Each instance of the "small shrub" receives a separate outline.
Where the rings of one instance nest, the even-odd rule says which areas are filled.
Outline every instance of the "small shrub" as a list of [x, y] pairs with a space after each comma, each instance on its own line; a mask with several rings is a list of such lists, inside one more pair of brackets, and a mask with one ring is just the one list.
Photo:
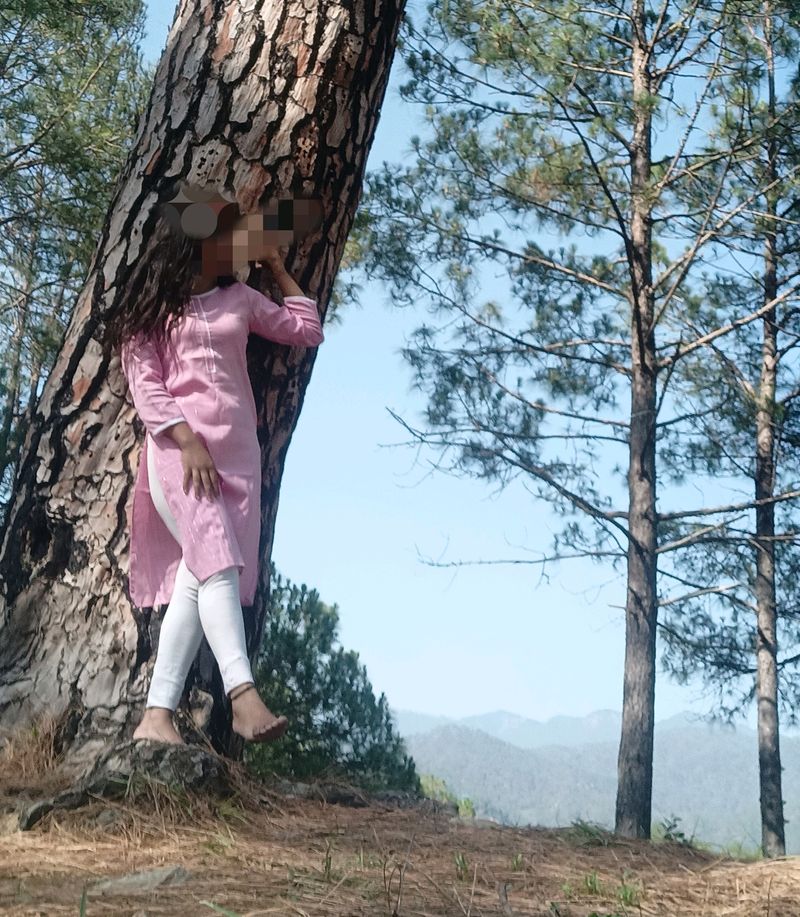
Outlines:
[[475, 812], [474, 804], [472, 802], [467, 796], [458, 801], [458, 813], [461, 818], [474, 818], [476, 813]]
[[626, 871], [622, 881], [617, 891], [617, 897], [622, 905], [628, 907], [638, 907], [643, 893], [643, 889], [640, 881], [630, 882]]
[[455, 856], [456, 873], [459, 880], [463, 880], [467, 878], [468, 872], [468, 864], [466, 858], [462, 852], [458, 852]]
[[609, 846], [613, 838], [613, 834], [600, 825], [579, 819], [573, 822], [568, 832], [568, 836], [572, 842], [582, 846]]
[[584, 878], [584, 884], [586, 891], [590, 894], [598, 895], [603, 893], [603, 888], [602, 883], [596, 872], [593, 872]]
[[659, 825], [659, 833], [662, 839], [667, 842], [677, 843], [686, 846], [689, 842], [685, 834], [680, 828], [680, 818], [672, 814], [670, 817], [662, 819]]

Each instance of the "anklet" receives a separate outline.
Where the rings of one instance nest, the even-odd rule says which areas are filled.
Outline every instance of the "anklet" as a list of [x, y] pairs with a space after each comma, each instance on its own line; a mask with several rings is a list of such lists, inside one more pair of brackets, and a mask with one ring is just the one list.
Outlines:
[[232, 701], [237, 699], [245, 693], [250, 690], [256, 690], [255, 684], [251, 682], [243, 686], [239, 686], [232, 691], [229, 695], [229, 699]]

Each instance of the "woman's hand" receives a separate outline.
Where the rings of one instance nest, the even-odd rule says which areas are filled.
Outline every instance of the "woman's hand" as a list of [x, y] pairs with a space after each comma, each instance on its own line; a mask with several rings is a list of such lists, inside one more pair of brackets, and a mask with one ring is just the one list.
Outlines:
[[184, 494], [188, 494], [192, 481], [194, 484], [196, 498], [200, 500], [203, 490], [210, 500], [219, 496], [219, 476], [213, 461], [207, 449], [201, 440], [196, 437], [181, 447], [181, 458], [184, 472], [183, 485]]
[[261, 263], [268, 266], [281, 291], [282, 296], [306, 296], [303, 291], [285, 267], [284, 260], [288, 250], [288, 246], [267, 246]]
[[262, 254], [260, 261], [273, 269], [280, 269], [284, 268], [286, 254], [288, 250], [288, 246], [283, 246], [265, 245], [262, 250]]

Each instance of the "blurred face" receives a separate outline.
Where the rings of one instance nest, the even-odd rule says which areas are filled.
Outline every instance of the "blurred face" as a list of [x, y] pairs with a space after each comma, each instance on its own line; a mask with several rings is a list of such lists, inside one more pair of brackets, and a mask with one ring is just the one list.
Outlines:
[[249, 261], [260, 261], [264, 259], [269, 249], [291, 244], [294, 238], [293, 230], [269, 230], [264, 228], [264, 220], [263, 213], [239, 214], [228, 228], [219, 230], [212, 236], [202, 241], [202, 277], [211, 278], [221, 274], [230, 274], [237, 275], [247, 272]]
[[[249, 272], [248, 262], [266, 261], [267, 255], [277, 255], [281, 247], [288, 247], [320, 228], [322, 221], [322, 209], [320, 201], [312, 199], [300, 199], [286, 202], [289, 209], [275, 201], [270, 202], [264, 211], [242, 214], [238, 210], [221, 213], [218, 227], [210, 237], [203, 239], [200, 245], [202, 266], [199, 277], [210, 279], [222, 274], [231, 274], [245, 280]], [[279, 226], [291, 226], [291, 228], [276, 228]]]

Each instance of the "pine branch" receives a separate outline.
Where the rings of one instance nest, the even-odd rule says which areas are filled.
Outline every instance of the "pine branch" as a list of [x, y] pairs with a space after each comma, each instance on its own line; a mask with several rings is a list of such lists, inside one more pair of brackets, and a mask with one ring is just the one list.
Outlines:
[[[671, 175], [675, 167], [682, 157], [692, 132], [702, 110], [706, 96], [712, 84], [713, 79], [717, 76], [717, 70], [721, 49], [714, 64], [711, 68], [703, 88], [697, 100], [694, 111], [690, 117], [672, 160], [663, 177], [656, 185], [654, 191], [656, 197], [660, 197], [661, 193], [670, 183]], [[662, 15], [669, 4], [670, 0], [666, 0], [662, 9]], [[648, 52], [652, 54], [652, 45]]]
[[[725, 5], [723, 5], [723, 12], [719, 17], [715, 28], [711, 29], [693, 49], [682, 58], [678, 59], [678, 55], [685, 45], [687, 39], [692, 31], [687, 28], [683, 37], [674, 50], [672, 57], [665, 67], [655, 71], [654, 76], [655, 86], [658, 92], [667, 76], [679, 71], [689, 62], [697, 58], [702, 51], [710, 44], [715, 34], [722, 31], [723, 27]], [[700, 0], [695, 0], [691, 12], [685, 13], [675, 25], [676, 28], [692, 21], [700, 5]]]
[[611, 191], [604, 175], [592, 152], [590, 144], [578, 126], [575, 119], [562, 99], [548, 88], [537, 83], [536, 85], [557, 105], [561, 108], [565, 118], [570, 124], [582, 147], [596, 176], [606, 198], [615, 216], [619, 232], [624, 242], [630, 263], [633, 264], [633, 249], [628, 235], [626, 221], [617, 202], [616, 196]]
[[[732, 590], [738, 588], [743, 584], [733, 584], [726, 586], [709, 587], [698, 589], [680, 596], [667, 599], [660, 599], [658, 603], [660, 609], [671, 605], [678, 604], [706, 595], [723, 595], [726, 599], [730, 600], [735, 597], [725, 594]], [[737, 604], [745, 605], [748, 609], [755, 611], [755, 607], [738, 599]]]
[[723, 505], [715, 507], [678, 512], [662, 513], [657, 514], [658, 521], [668, 521], [692, 517], [734, 512], [741, 510], [753, 509], [757, 507], [784, 502], [800, 497], [800, 490], [795, 490], [771, 497], [734, 504]]
[[[482, 455], [496, 457], [545, 483], [558, 494], [591, 517], [610, 524], [621, 532], [627, 540], [628, 534], [627, 529], [619, 520], [628, 518], [628, 513], [624, 511], [603, 510], [556, 480], [549, 470], [542, 466], [532, 464], [503, 438], [499, 439], [507, 452], [487, 446], [481, 448]], [[432, 441], [433, 436], [443, 437], [445, 433], [428, 433], [414, 429], [396, 413], [387, 408], [392, 416], [407, 429], [417, 442], [424, 444], [437, 444]], [[456, 444], [445, 440], [441, 443], [449, 447]]]
[[728, 334], [732, 331], [745, 326], [762, 317], [800, 289], [800, 284], [797, 284], [761, 306], [756, 310], [747, 315], [735, 320], [724, 326], [706, 334], [690, 343], [680, 346], [672, 357], [659, 360], [659, 368], [666, 366], [672, 361], [677, 361], [697, 349], [720, 337]]
[[473, 243], [478, 247], [507, 255], [512, 258], [518, 259], [548, 268], [579, 281], [587, 283], [627, 301], [627, 295], [625, 291], [593, 276], [562, 264], [540, 256], [532, 254], [528, 251], [521, 253], [489, 240], [479, 240], [469, 234], [462, 234], [459, 238]]
[[616, 551], [593, 551], [587, 550], [570, 554], [560, 554], [546, 555], [536, 559], [504, 559], [440, 562], [423, 560], [428, 566], [443, 567], [456, 567], [472, 565], [493, 565], [512, 564], [545, 565], [552, 562], [574, 559], [594, 559], [611, 557], [622, 558], [626, 556], [624, 552]]
[[723, 530], [728, 524], [728, 520], [715, 525], [707, 526], [673, 541], [660, 546], [656, 549], [656, 554], [664, 554], [678, 549], [683, 548], [702, 540], [709, 534], [713, 532]]
[[531, 401], [519, 392], [512, 390], [502, 383], [492, 371], [481, 365], [479, 369], [488, 379], [510, 397], [523, 404], [532, 411], [540, 411], [587, 423], [603, 425], [608, 425], [625, 429], [629, 429], [630, 425], [628, 422], [614, 420], [570, 412], [552, 407], [542, 402]]

